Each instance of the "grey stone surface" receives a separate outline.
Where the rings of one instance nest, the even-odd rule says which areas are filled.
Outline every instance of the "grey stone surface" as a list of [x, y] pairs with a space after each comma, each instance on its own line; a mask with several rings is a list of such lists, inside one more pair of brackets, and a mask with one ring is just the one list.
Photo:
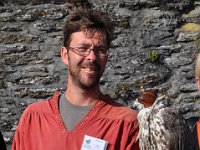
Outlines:
[[[193, 117], [200, 117], [200, 94], [195, 86], [194, 69], [195, 58], [200, 51], [200, 24], [199, 19], [200, 13], [200, 4], [198, 0], [166, 0], [162, 1], [156, 0], [152, 1], [148, 0], [126, 0], [122, 1], [114, 0], [110, 1], [100, 0], [91, 0], [92, 7], [107, 12], [116, 25], [114, 38], [109, 53], [109, 57], [105, 72], [100, 82], [102, 91], [111, 95], [119, 102], [131, 107], [140, 92], [141, 83], [143, 83], [145, 88], [156, 88], [163, 92], [170, 97], [171, 104], [183, 114], [186, 119]], [[0, 88], [0, 129], [3, 133], [6, 142], [9, 150], [11, 144], [13, 135], [20, 117], [24, 109], [31, 103], [45, 99], [51, 96], [56, 88], [64, 92], [66, 86], [67, 73], [66, 66], [60, 61], [60, 49], [63, 40], [62, 31], [65, 18], [74, 7], [85, 6], [90, 4], [85, 0], [72, 0], [68, 1], [62, 0], [57, 1], [53, 0], [5, 0], [0, 2]]]

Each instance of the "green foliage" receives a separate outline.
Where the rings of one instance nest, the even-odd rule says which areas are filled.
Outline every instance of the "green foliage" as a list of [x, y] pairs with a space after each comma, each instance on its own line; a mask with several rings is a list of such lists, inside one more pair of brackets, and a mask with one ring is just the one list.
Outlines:
[[199, 39], [195, 41], [196, 46], [200, 46], [200, 39]]
[[3, 80], [0, 80], [0, 88], [4, 87], [4, 83], [5, 84]]
[[120, 94], [122, 94], [126, 93], [129, 89], [130, 87], [129, 86], [131, 85], [126, 84], [122, 84], [118, 86], [120, 87], [118, 89]]
[[119, 27], [126, 28], [130, 27], [129, 26], [129, 22], [128, 19], [122, 19], [119, 23]]
[[158, 52], [157, 52], [153, 50], [149, 51], [148, 52], [148, 56], [147, 56], [149, 61], [151, 62], [155, 62], [158, 58]]
[[127, 101], [131, 101], [136, 99], [137, 93], [134, 92], [135, 88], [133, 88], [131, 84], [127, 83], [122, 83], [120, 84], [119, 84], [113, 93], [112, 97], [113, 97], [118, 100], [120, 100], [126, 105], [128, 105], [129, 102]]
[[172, 46], [173, 45], [177, 44], [176, 38], [175, 40], [174, 38], [171, 42]]

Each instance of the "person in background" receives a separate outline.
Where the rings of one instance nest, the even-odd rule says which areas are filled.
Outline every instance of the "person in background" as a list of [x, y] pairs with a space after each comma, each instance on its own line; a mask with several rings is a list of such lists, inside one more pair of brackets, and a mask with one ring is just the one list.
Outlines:
[[[200, 92], [200, 53], [199, 53], [196, 59], [195, 73], [196, 83], [198, 89]], [[195, 127], [194, 134], [196, 138], [196, 142], [197, 144], [196, 145], [198, 146], [196, 146], [198, 150], [200, 149], [200, 119], [198, 119], [198, 121], [196, 123]]]
[[112, 39], [113, 29], [112, 23], [109, 17], [101, 11], [95, 10], [77, 10], [66, 17], [66, 23], [64, 27], [64, 45], [61, 49], [61, 58], [64, 64], [66, 64], [68, 72], [67, 81], [67, 86], [66, 90], [62, 95], [59, 91], [55, 91], [54, 96], [48, 100], [39, 102], [29, 105], [22, 115], [13, 139], [12, 150], [93, 150], [137, 150], [139, 149], [137, 141], [138, 127], [137, 112], [116, 102], [108, 95], [101, 92], [99, 83], [100, 79], [103, 74], [108, 58], [109, 51], [108, 50]]
[[6, 150], [6, 146], [5, 142], [3, 138], [3, 136], [0, 130], [0, 150]]

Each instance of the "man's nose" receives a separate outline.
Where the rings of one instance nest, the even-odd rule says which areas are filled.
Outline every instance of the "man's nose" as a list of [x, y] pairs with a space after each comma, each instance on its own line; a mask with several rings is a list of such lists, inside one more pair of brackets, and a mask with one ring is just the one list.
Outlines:
[[97, 54], [96, 56], [95, 50], [92, 49], [87, 57], [87, 59], [91, 60], [91, 62], [95, 61], [97, 58]]

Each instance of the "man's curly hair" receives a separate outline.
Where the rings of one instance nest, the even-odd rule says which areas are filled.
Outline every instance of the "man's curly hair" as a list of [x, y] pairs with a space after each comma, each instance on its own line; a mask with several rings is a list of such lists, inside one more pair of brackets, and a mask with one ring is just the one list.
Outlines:
[[68, 47], [71, 41], [71, 34], [75, 32], [82, 31], [84, 31], [86, 34], [89, 33], [89, 35], [93, 34], [96, 32], [101, 32], [103, 36], [105, 36], [107, 40], [107, 46], [109, 47], [112, 40], [113, 28], [114, 28], [113, 24], [111, 20], [106, 14], [101, 11], [97, 10], [91, 10], [93, 9], [88, 10], [84, 9], [86, 10], [81, 9], [83, 10], [77, 10], [68, 15], [66, 19], [66, 23], [65, 24], [63, 34], [64, 32], [64, 46], [67, 47]]

